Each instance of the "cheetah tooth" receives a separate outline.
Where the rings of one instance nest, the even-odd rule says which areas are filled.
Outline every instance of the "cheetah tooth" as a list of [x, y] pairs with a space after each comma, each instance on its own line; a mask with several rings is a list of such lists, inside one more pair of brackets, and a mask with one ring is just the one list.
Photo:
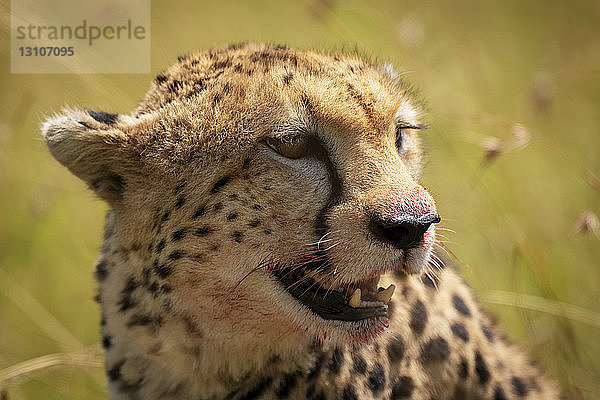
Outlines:
[[356, 308], [360, 306], [361, 300], [361, 289], [359, 288], [353, 292], [348, 301], [348, 305], [351, 307]]
[[385, 303], [383, 304], [387, 304], [393, 295], [393, 294], [395, 290], [395, 285], [391, 284], [389, 287], [379, 292], [375, 295], [375, 298], [379, 301]]

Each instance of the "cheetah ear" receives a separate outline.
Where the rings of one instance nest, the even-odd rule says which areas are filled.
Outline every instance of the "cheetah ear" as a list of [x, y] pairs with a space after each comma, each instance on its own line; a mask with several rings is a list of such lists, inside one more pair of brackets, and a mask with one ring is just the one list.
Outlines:
[[128, 147], [128, 136], [117, 127], [128, 117], [120, 115], [101, 112], [65, 109], [62, 114], [47, 119], [42, 128], [44, 139], [52, 155], [75, 175], [87, 183], [90, 188], [96, 192], [98, 196], [110, 203], [119, 202], [127, 179], [137, 169], [135, 160]]

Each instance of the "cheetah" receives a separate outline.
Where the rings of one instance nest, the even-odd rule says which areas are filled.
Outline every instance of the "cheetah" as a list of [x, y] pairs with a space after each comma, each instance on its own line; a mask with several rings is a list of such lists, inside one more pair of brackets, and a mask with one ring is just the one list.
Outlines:
[[109, 205], [102, 249], [95, 268], [109, 391], [114, 399], [521, 399], [558, 399], [558, 387], [500, 333], [453, 266], [443, 262], [435, 252], [435, 229], [440, 220], [433, 197], [420, 185], [422, 104], [416, 92], [388, 65], [379, 66], [356, 55], [302, 51], [268, 44], [241, 44], [180, 57], [177, 63], [158, 75], [133, 114], [117, 114], [69, 108], [44, 122], [43, 134], [51, 154]]

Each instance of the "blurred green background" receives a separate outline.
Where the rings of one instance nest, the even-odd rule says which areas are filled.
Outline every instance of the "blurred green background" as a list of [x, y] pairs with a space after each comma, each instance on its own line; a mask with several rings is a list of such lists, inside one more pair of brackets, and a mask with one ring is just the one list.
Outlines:
[[[496, 315], [504, 330], [550, 372], [573, 398], [600, 399], [600, 246], [597, 216], [600, 210], [600, 1], [479, 1], [417, 2], [382, 0], [209, 2], [152, 2], [152, 73], [156, 73], [184, 53], [239, 41], [272, 41], [302, 48], [357, 48], [381, 60], [394, 63], [419, 88], [429, 104], [428, 153], [424, 184], [435, 196], [444, 219], [446, 245], [458, 259], [466, 280], [474, 286], [484, 305]], [[13, 75], [9, 68], [9, 3], [1, 0], [0, 181], [0, 376], [16, 376], [7, 388], [11, 399], [106, 399], [105, 380], [98, 351], [100, 314], [92, 298], [96, 291], [91, 268], [99, 251], [105, 206], [48, 155], [38, 129], [45, 116], [68, 104], [112, 112], [131, 112], [146, 91], [154, 75]], [[48, 369], [36, 369], [55, 363], [63, 365]]]

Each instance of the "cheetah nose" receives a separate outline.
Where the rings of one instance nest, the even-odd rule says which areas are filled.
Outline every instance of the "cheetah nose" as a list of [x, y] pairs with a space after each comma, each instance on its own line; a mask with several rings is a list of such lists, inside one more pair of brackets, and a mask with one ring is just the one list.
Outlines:
[[428, 213], [418, 217], [408, 215], [404, 215], [397, 218], [389, 219], [385, 219], [378, 217], [374, 217], [371, 223], [370, 229], [377, 239], [392, 244], [401, 249], [406, 249], [414, 247], [421, 243], [425, 233], [432, 223], [438, 223], [442, 220], [438, 214], [432, 213]]

